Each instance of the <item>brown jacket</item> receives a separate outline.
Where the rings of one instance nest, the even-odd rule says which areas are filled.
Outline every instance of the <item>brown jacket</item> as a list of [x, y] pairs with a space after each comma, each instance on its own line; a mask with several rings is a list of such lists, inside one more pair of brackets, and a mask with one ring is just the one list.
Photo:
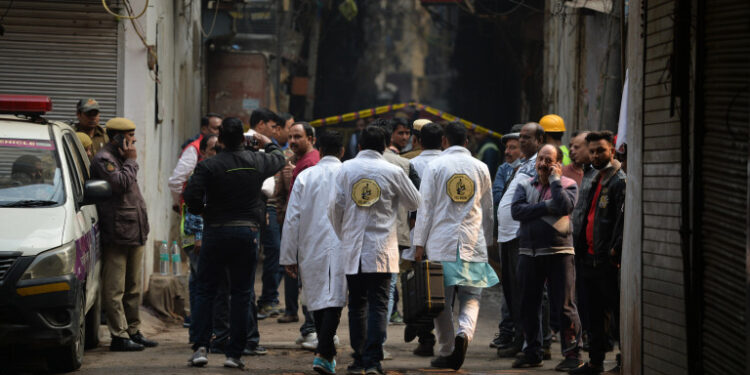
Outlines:
[[122, 158], [114, 145], [108, 143], [94, 157], [91, 166], [92, 178], [105, 180], [109, 182], [112, 188], [112, 197], [108, 200], [97, 205], [97, 209], [100, 223], [102, 243], [107, 244], [131, 246], [140, 246], [145, 244], [149, 229], [146, 206], [138, 185], [136, 176], [139, 167], [135, 160]]

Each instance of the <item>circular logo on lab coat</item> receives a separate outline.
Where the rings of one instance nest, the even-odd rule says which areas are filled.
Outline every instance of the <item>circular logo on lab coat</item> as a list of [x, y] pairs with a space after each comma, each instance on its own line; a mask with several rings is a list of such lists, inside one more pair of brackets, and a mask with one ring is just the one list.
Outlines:
[[475, 190], [475, 183], [465, 174], [455, 174], [448, 180], [446, 188], [448, 196], [450, 197], [452, 201], [459, 203], [464, 203], [469, 201], [474, 196]]
[[370, 207], [379, 200], [381, 194], [381, 190], [377, 182], [371, 179], [363, 178], [354, 183], [352, 190], [352, 198], [356, 205], [362, 207]]

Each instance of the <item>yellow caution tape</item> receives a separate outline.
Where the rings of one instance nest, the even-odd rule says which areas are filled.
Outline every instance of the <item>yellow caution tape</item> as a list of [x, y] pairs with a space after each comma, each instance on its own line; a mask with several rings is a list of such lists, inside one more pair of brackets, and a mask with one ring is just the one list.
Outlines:
[[502, 134], [496, 132], [435, 108], [414, 102], [402, 103], [376, 107], [324, 118], [311, 121], [310, 124], [314, 127], [328, 126], [360, 119], [364, 119], [403, 109], [408, 106], [412, 106], [420, 111], [424, 111], [434, 116], [447, 121], [458, 121], [464, 125], [467, 129], [473, 130], [479, 133], [484, 133], [497, 138], [502, 138]]

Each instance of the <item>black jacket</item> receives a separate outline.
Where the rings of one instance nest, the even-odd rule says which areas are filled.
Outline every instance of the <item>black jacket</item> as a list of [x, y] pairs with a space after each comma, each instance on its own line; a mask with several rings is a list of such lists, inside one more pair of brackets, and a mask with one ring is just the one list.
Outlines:
[[[591, 178], [584, 177], [582, 184], [589, 184], [582, 191], [580, 199], [581, 205], [575, 208], [580, 218], [580, 225], [574, 227], [574, 239], [577, 257], [586, 264], [595, 267], [604, 264], [619, 265], [621, 257], [624, 217], [624, 209], [626, 186], [626, 175], [621, 169], [621, 164], [615, 160], [608, 167], [600, 171], [591, 171]], [[593, 242], [594, 254], [589, 254], [586, 239], [586, 227], [588, 223], [588, 214], [596, 189], [596, 185], [599, 181], [601, 175], [601, 182], [602, 186], [598, 200], [595, 207], [593, 235]], [[614, 249], [614, 255], [610, 253]]]
[[283, 167], [285, 163], [284, 155], [276, 145], [269, 143], [265, 149], [266, 153], [251, 151], [247, 151], [243, 149], [225, 150], [213, 157], [199, 162], [184, 191], [183, 196], [190, 212], [197, 215], [202, 213], [206, 225], [226, 223], [232, 221], [249, 221], [259, 224], [265, 223], [265, 204], [262, 199], [261, 187], [263, 182], [266, 178], [271, 177]]

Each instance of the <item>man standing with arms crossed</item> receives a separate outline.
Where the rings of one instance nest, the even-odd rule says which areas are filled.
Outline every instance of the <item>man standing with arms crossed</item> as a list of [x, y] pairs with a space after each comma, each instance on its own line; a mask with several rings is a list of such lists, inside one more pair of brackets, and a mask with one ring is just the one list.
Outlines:
[[384, 373], [380, 363], [383, 358], [383, 344], [388, 321], [387, 313], [388, 293], [392, 275], [399, 272], [399, 253], [395, 227], [397, 207], [402, 206], [411, 211], [417, 210], [420, 199], [419, 193], [402, 170], [384, 160], [383, 155], [386, 145], [386, 134], [380, 127], [369, 126], [362, 132], [359, 152], [355, 158], [343, 164], [336, 178], [328, 211], [328, 217], [341, 242], [337, 255], [343, 259], [349, 292], [349, 305], [350, 339], [353, 350], [354, 363], [348, 367], [347, 373], [354, 374], [380, 375]]
[[[428, 165], [423, 175], [420, 190], [422, 205], [418, 212], [414, 232], [415, 258], [420, 261], [426, 254], [428, 259], [440, 262], [443, 266], [446, 304], [444, 310], [434, 319], [439, 345], [438, 357], [430, 363], [433, 367], [459, 369], [463, 364], [468, 344], [472, 340], [478, 316], [482, 288], [491, 287], [499, 282], [497, 276], [488, 263], [487, 248], [493, 242], [493, 207], [490, 174], [486, 164], [474, 158], [467, 148], [467, 130], [461, 123], [453, 122], [448, 124], [442, 137], [443, 153]], [[456, 298], [459, 302], [458, 332], [454, 337], [453, 303]]]

